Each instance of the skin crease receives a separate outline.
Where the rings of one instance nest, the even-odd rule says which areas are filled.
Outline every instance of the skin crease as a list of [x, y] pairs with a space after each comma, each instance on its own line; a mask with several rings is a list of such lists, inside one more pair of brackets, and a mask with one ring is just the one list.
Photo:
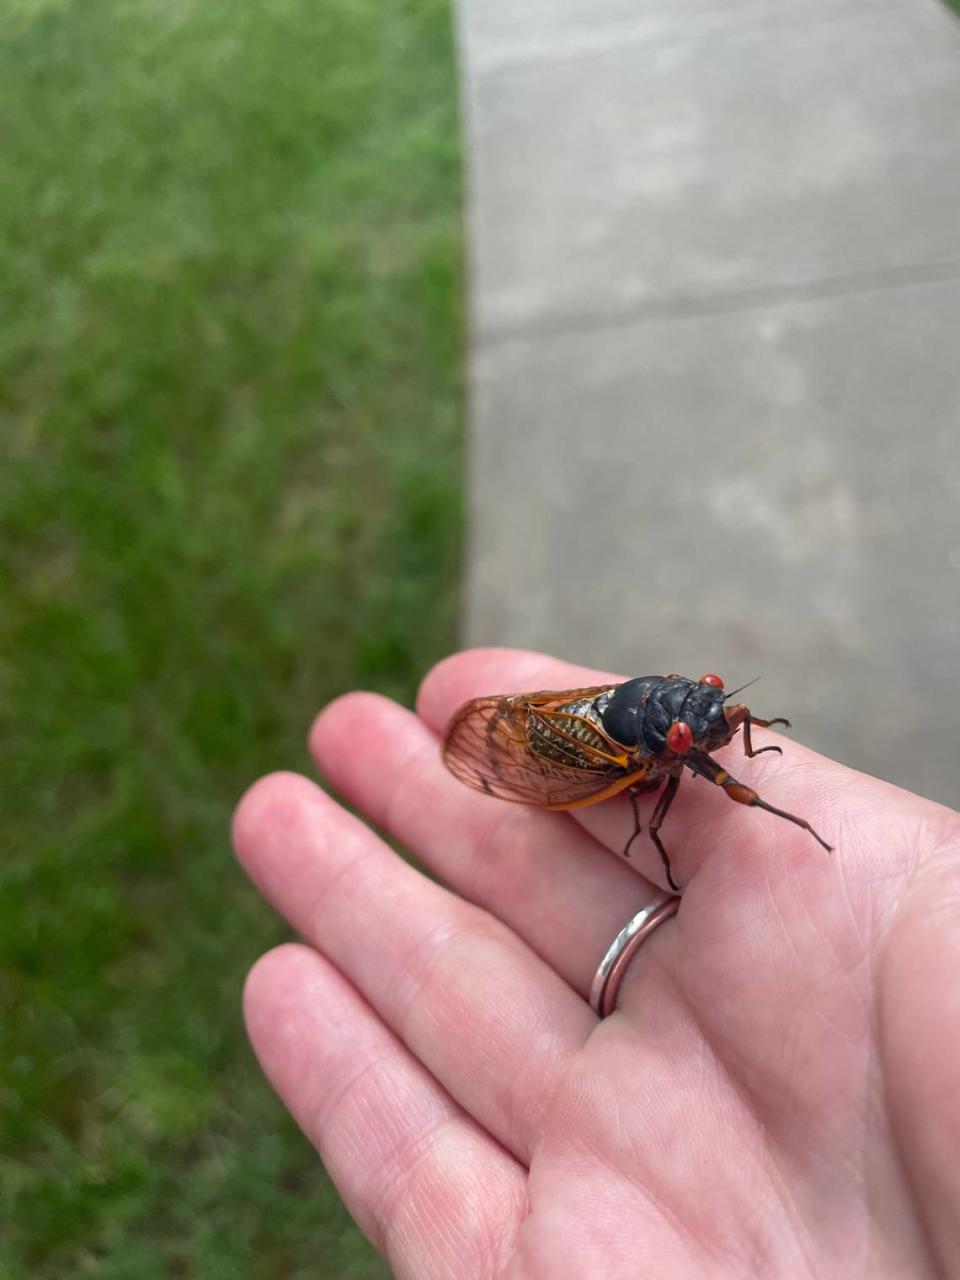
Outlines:
[[[438, 736], [457, 705], [478, 694], [588, 685], [615, 678], [521, 651], [477, 650], [454, 655], [425, 677], [416, 715], [375, 694], [347, 694], [320, 713], [309, 739], [320, 775], [344, 800], [415, 854], [437, 880], [422, 875], [314, 783], [293, 773], [267, 776], [245, 793], [236, 814], [233, 838], [245, 871], [303, 939], [263, 956], [247, 979], [244, 1014], [263, 1070], [316, 1148], [360, 1227], [387, 1258], [397, 1279], [719, 1277], [918, 1277], [960, 1276], [960, 815], [816, 755], [771, 731], [757, 730], [755, 746], [778, 742], [785, 752], [744, 760], [739, 737], [716, 758], [770, 802], [807, 818], [837, 850], [828, 856], [807, 833], [768, 814], [732, 803], [707, 781], [685, 777], [662, 834], [685, 894], [679, 914], [646, 940], [627, 971], [615, 1014], [600, 1023], [586, 1001], [596, 964], [622, 924], [660, 893], [659, 858], [644, 835], [626, 864], [617, 856], [633, 823], [625, 798], [562, 815], [492, 800], [459, 784], [439, 762]], [[757, 713], [802, 715], [802, 709], [757, 706]]]

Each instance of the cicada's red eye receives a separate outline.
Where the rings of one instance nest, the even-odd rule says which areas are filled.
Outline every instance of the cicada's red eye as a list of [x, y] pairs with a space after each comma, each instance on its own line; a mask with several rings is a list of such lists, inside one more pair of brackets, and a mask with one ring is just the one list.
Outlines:
[[710, 673], [701, 676], [699, 680], [700, 684], [722, 689], [724, 688], [724, 683], [721, 677], [715, 674]]
[[682, 721], [677, 721], [671, 725], [667, 733], [667, 744], [670, 750], [677, 754], [684, 754], [690, 750], [693, 745], [693, 734], [689, 725]]

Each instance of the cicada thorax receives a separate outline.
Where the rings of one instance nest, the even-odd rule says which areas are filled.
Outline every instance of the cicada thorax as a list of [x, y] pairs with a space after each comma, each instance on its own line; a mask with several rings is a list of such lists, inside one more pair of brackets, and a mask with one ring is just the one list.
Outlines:
[[711, 751], [730, 738], [724, 719], [724, 696], [722, 686], [677, 675], [639, 677], [618, 686], [603, 709], [602, 722], [607, 733], [616, 740], [634, 749], [638, 756], [658, 758], [676, 753], [677, 726], [685, 730], [686, 750], [695, 743]]

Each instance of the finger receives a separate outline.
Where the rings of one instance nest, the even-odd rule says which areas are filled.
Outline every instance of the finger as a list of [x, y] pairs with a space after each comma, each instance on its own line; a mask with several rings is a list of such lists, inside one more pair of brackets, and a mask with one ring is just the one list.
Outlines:
[[266, 896], [307, 940], [325, 953], [458, 1102], [523, 1161], [539, 1133], [542, 1111], [553, 1080], [589, 1035], [596, 1019], [575, 993], [504, 925], [431, 881], [403, 861], [368, 828], [307, 779], [282, 773], [261, 780], [243, 797], [235, 818], [235, 844], [242, 864]]
[[[824, 856], [811, 835], [776, 816], [731, 802], [718, 786], [686, 774], [660, 834], [680, 883], [686, 886], [705, 858], [724, 861], [723, 875], [741, 883], [757, 878], [757, 859], [766, 856], [774, 840], [782, 865], [795, 858]], [[483, 649], [456, 654], [437, 665], [424, 679], [418, 699], [418, 711], [435, 732], [440, 733], [455, 710], [467, 699], [485, 694], [546, 688], [563, 689], [621, 680], [625, 677], [593, 671], [526, 651]], [[764, 799], [808, 820], [829, 842], [836, 797], [850, 771], [768, 729], [757, 730], [757, 745], [782, 745], [785, 755], [764, 754], [752, 760], [743, 757], [739, 739], [716, 755], [734, 776], [761, 793]], [[630, 802], [621, 795], [607, 802], [570, 811], [575, 821], [611, 851], [620, 852], [635, 827]], [[661, 884], [662, 871], [658, 854], [649, 838], [640, 838], [631, 846], [631, 857], [644, 874]], [[657, 798], [652, 794], [640, 796], [642, 821], [648, 822]]]
[[397, 1278], [501, 1276], [510, 1245], [525, 1211], [525, 1170], [460, 1109], [382, 1023], [345, 978], [330, 963], [306, 947], [288, 944], [262, 957], [249, 975], [244, 994], [245, 1018], [254, 1049], [268, 1078], [322, 1159], [353, 1217], [371, 1242], [387, 1257]]
[[[367, 693], [346, 695], [325, 709], [314, 723], [309, 741], [320, 772], [352, 804], [416, 855], [460, 894], [503, 920], [584, 997], [604, 950], [629, 917], [658, 895], [658, 889], [617, 859], [567, 816], [495, 800], [464, 787], [442, 764], [437, 737], [415, 715], [382, 696]], [[358, 740], [365, 744], [362, 754], [350, 746]]]

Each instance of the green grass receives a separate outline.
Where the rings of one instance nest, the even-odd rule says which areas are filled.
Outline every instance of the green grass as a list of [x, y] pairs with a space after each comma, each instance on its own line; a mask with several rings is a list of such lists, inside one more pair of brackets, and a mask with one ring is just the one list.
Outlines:
[[7, 0], [0, 14], [0, 431], [0, 750], [3, 754], [0, 871], [0, 1273], [5, 1277], [342, 1277], [382, 1276], [383, 1266], [356, 1234], [314, 1156], [264, 1084], [241, 1031], [238, 994], [248, 964], [285, 932], [235, 870], [228, 847], [229, 812], [245, 785], [271, 767], [309, 768], [302, 740], [315, 707], [358, 684], [409, 700], [421, 671], [452, 645], [457, 563], [460, 408], [459, 165], [447, 0]]

